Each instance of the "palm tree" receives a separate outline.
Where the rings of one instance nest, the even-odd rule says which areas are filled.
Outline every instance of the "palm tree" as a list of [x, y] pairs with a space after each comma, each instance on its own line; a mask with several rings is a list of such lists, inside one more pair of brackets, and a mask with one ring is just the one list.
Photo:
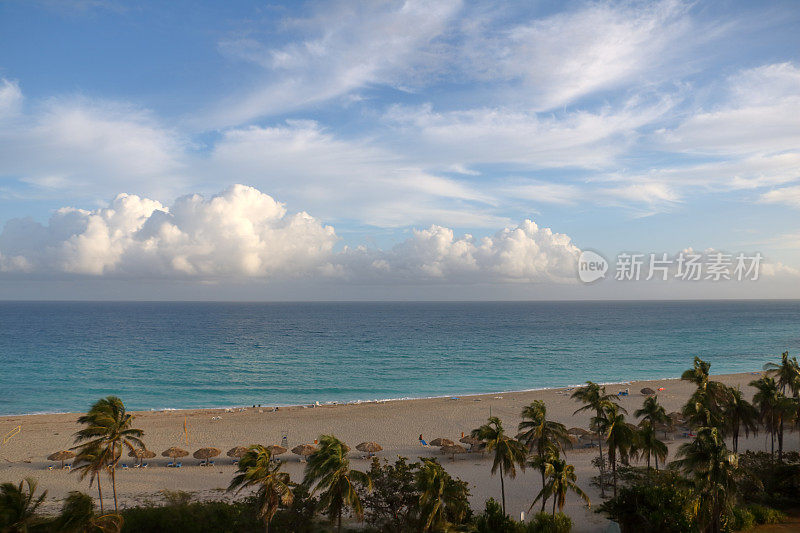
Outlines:
[[84, 424], [85, 428], [75, 433], [75, 448], [80, 454], [86, 452], [98, 452], [108, 460], [111, 475], [115, 512], [118, 508], [115, 478], [115, 468], [125, 448], [130, 452], [137, 448], [146, 448], [141, 439], [144, 431], [132, 427], [133, 415], [127, 413], [122, 400], [114, 396], [109, 396], [97, 401], [91, 408], [87, 414], [79, 417], [78, 423]]
[[749, 437], [751, 432], [757, 435], [758, 425], [757, 425], [759, 414], [755, 407], [743, 398], [741, 391], [738, 387], [734, 388], [728, 386], [726, 401], [723, 410], [724, 417], [727, 422], [728, 426], [725, 430], [729, 430], [732, 438], [733, 452], [738, 454], [738, 447], [739, 435], [742, 427], [745, 431], [745, 435]]
[[697, 436], [692, 442], [681, 445], [676, 455], [681, 458], [672, 463], [677, 467], [693, 477], [695, 486], [701, 495], [701, 507], [706, 508], [708, 513], [709, 529], [710, 533], [719, 533], [721, 529], [721, 518], [731, 501], [731, 496], [735, 494], [738, 464], [737, 455], [729, 451], [726, 446], [722, 434], [718, 428], [705, 427], [699, 430]]
[[[565, 426], [558, 422], [547, 420], [545, 403], [539, 399], [524, 408], [522, 412], [523, 421], [518, 426], [519, 433], [516, 438], [525, 445], [529, 453], [535, 453], [537, 459], [530, 461], [528, 465], [536, 467], [540, 470], [543, 487], [545, 483], [545, 465], [551, 456], [558, 458], [560, 452], [564, 451], [565, 446], [571, 443]], [[544, 511], [546, 496], [542, 501], [542, 511]]]
[[456, 521], [461, 522], [466, 517], [469, 507], [463, 484], [455, 482], [436, 459], [424, 458], [416, 477], [417, 486], [420, 492], [419, 504], [424, 525], [422, 531], [446, 530], [450, 527], [449, 517], [455, 517]]
[[54, 524], [59, 532], [82, 533], [95, 533], [112, 532], [117, 533], [122, 529], [122, 519], [120, 515], [116, 514], [97, 516], [94, 511], [94, 504], [91, 497], [81, 492], [71, 491], [65, 499], [60, 513]]
[[710, 364], [695, 356], [693, 368], [686, 371], [682, 374], [681, 379], [696, 384], [697, 389], [682, 410], [684, 416], [694, 427], [722, 427], [725, 421], [722, 412], [721, 404], [725, 400], [726, 388], [723, 384], [709, 379]]
[[618, 405], [611, 403], [606, 408], [601, 417], [594, 419], [594, 424], [605, 436], [608, 447], [608, 455], [612, 470], [614, 495], [616, 498], [617, 492], [617, 458], [627, 464], [627, 460], [636, 443], [637, 435], [636, 431], [633, 426], [628, 424]]
[[566, 461], [559, 459], [555, 459], [547, 465], [546, 471], [547, 477], [547, 482], [543, 487], [530, 507], [530, 511], [539, 499], [545, 499], [552, 495], [553, 499], [553, 509], [552, 514], [555, 515], [557, 506], [560, 513], [564, 508], [567, 492], [572, 491], [586, 501], [588, 505], [591, 505], [589, 498], [584, 492], [575, 482], [577, 477], [574, 471], [574, 466], [566, 463]]
[[710, 363], [704, 361], [697, 356], [694, 356], [693, 368], [692, 368], [683, 372], [681, 376], [681, 380], [688, 381], [695, 384], [699, 388], [705, 390], [709, 382], [710, 368]]
[[638, 436], [635, 440], [635, 444], [631, 451], [638, 455], [642, 455], [646, 457], [647, 468], [650, 469], [651, 455], [655, 460], [655, 467], [657, 471], [659, 467], [659, 459], [665, 463], [668, 452], [666, 444], [658, 439], [655, 429], [649, 419], [640, 424], [641, 428], [638, 432]]
[[26, 533], [29, 527], [36, 523], [36, 512], [46, 498], [47, 490], [37, 496], [37, 483], [35, 479], [27, 478], [17, 485], [7, 482], [0, 485], [0, 531], [15, 533]]
[[[601, 386], [591, 381], [587, 381], [585, 386], [578, 389], [572, 393], [571, 398], [586, 405], [576, 410], [573, 414], [589, 410], [594, 411], [595, 415], [594, 419], [598, 420], [603, 417], [604, 412], [607, 406], [618, 401], [617, 395], [606, 394], [605, 386]], [[604, 462], [602, 443], [602, 438], [598, 439], [599, 454], [601, 469]], [[601, 494], [604, 498], [604, 493], [603, 470], [601, 470], [599, 479], [600, 483]]]
[[320, 492], [320, 505], [324, 508], [331, 519], [337, 519], [337, 530], [341, 532], [342, 522], [342, 514], [347, 508], [351, 509], [360, 520], [363, 516], [363, 508], [355, 485], [361, 485], [371, 491], [372, 487], [371, 478], [365, 473], [351, 469], [347, 455], [349, 448], [341, 441], [332, 435], [322, 435], [319, 439], [319, 449], [309, 457], [305, 472], [304, 484], [309, 487], [314, 484], [313, 493]]
[[667, 424], [670, 420], [666, 413], [665, 408], [658, 403], [658, 399], [656, 395], [645, 398], [642, 408], [635, 411], [634, 416], [638, 418], [641, 417], [640, 426], [647, 422], [654, 428], [660, 424]]
[[90, 488], [95, 481], [98, 489], [98, 497], [100, 505], [101, 514], [104, 514], [104, 509], [101, 484], [101, 473], [107, 468], [111, 458], [104, 453], [111, 450], [97, 446], [83, 446], [73, 462], [73, 466], [71, 470], [78, 473], [82, 482], [88, 476], [90, 480]]
[[525, 468], [525, 449], [521, 443], [507, 436], [504, 432], [501, 420], [497, 417], [489, 417], [488, 423], [472, 431], [472, 436], [486, 442], [486, 451], [494, 451], [494, 458], [491, 473], [495, 474], [499, 468], [501, 483], [502, 509], [504, 514], [506, 513], [504, 483], [504, 473], [513, 479], [516, 475], [516, 467]]
[[293, 500], [293, 495], [290, 485], [289, 473], [281, 472], [281, 461], [273, 464], [270, 450], [260, 445], [253, 445], [248, 450], [239, 460], [237, 473], [231, 482], [228, 491], [236, 490], [237, 493], [246, 488], [257, 487], [257, 496], [259, 503], [258, 515], [265, 523], [265, 531], [269, 533], [269, 525], [280, 505], [290, 505]]
[[777, 384], [773, 378], [765, 376], [760, 379], [751, 382], [750, 386], [755, 387], [757, 391], [754, 396], [753, 401], [758, 411], [762, 423], [770, 433], [771, 445], [771, 453], [774, 458], [774, 443], [778, 425], [776, 412], [782, 395], [779, 390]]
[[782, 359], [780, 364], [772, 363], [768, 363], [764, 365], [764, 370], [766, 370], [768, 375], [776, 379], [778, 385], [783, 393], [787, 395], [787, 388], [793, 395], [797, 395], [800, 390], [800, 365], [795, 357], [789, 359], [789, 352], [787, 351], [782, 353]]

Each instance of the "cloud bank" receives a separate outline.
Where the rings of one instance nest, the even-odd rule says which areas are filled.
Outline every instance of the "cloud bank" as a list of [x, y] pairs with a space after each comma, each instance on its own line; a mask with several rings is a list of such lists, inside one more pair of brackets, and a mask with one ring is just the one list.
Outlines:
[[411, 237], [388, 250], [363, 247], [334, 249], [339, 239], [334, 229], [305, 212], [288, 213], [284, 205], [253, 187], [236, 185], [208, 199], [196, 194], [180, 197], [170, 206], [137, 195], [119, 194], [109, 206], [92, 210], [60, 208], [45, 226], [30, 219], [11, 219], [0, 234], [0, 273], [21, 275], [76, 275], [93, 277], [164, 278], [203, 280], [254, 278], [277, 280], [310, 276], [350, 282], [573, 282], [578, 249], [567, 235], [555, 233], [528, 220], [478, 240], [469, 234], [458, 238], [452, 229], [436, 225], [413, 232]]

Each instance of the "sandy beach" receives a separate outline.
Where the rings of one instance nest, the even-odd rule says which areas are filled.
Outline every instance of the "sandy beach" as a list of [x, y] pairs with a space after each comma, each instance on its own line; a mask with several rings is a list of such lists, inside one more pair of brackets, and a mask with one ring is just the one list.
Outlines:
[[[214, 409], [136, 413], [136, 426], [144, 430], [147, 447], [160, 455], [149, 461], [149, 468], [120, 470], [117, 475], [117, 489], [123, 505], [129, 506], [148, 500], [159, 501], [161, 489], [191, 491], [196, 499], [230, 498], [224, 492], [234, 472], [232, 461], [223, 454], [236, 445], [279, 444], [285, 435], [290, 449], [298, 444], [311, 443], [321, 434], [332, 433], [352, 446], [363, 441], [377, 441], [385, 449], [378, 455], [391, 461], [397, 457], [438, 456], [451, 474], [469, 482], [473, 508], [479, 513], [488, 497], [500, 498], [500, 479], [490, 474], [491, 460], [476, 453], [442, 458], [437, 448], [423, 448], [417, 440], [420, 433], [429, 441], [439, 436], [455, 440], [486, 421], [490, 413], [501, 418], [508, 433], [515, 434], [521, 408], [534, 400], [543, 400], [548, 408], [548, 416], [570, 427], [588, 427], [590, 414], [572, 414], [580, 405], [570, 399], [568, 388], [498, 394], [338, 405], [288, 407], [273, 411], [271, 406], [230, 410]], [[72, 434], [78, 429], [75, 413], [0, 417], [0, 434], [4, 435], [17, 426], [22, 429], [0, 447], [0, 481], [16, 482], [28, 476], [38, 479], [41, 487], [48, 490], [48, 510], [60, 508], [60, 501], [70, 490], [81, 490], [96, 496], [96, 491], [67, 470], [47, 470], [53, 463], [45, 458], [52, 452], [72, 447]], [[694, 389], [694, 385], [675, 379], [609, 384], [606, 391], [613, 393], [628, 388], [630, 395], [621, 397], [620, 403], [631, 414], [641, 406], [644, 397], [639, 391], [645, 387], [659, 389], [658, 398], [668, 412], [679, 410]], [[505, 483], [509, 514], [518, 518], [529, 507], [540, 487], [538, 472], [528, 471]], [[223, 453], [212, 467], [201, 467], [191, 456], [184, 458], [182, 469], [166, 468], [168, 460], [159, 454], [170, 446], [178, 446], [191, 451], [208, 446], [218, 447]], [[579, 484], [590, 496], [593, 503], [600, 503], [599, 491], [590, 485], [590, 477], [597, 473], [590, 462], [597, 454], [597, 448], [568, 450], [567, 458], [576, 468]], [[602, 531], [608, 522], [570, 496], [565, 511], [572, 517], [578, 532]], [[715, 380], [742, 388], [750, 399], [753, 391], [747, 385], [759, 373], [716, 375]], [[303, 465], [294, 454], [283, 455], [286, 469], [295, 480], [301, 480]], [[764, 435], [744, 441], [743, 449], [765, 449]], [[368, 469], [368, 461], [354, 450], [351, 455], [355, 468]], [[671, 461], [678, 445], [687, 439], [676, 436], [668, 441]], [[786, 449], [798, 449], [798, 436], [791, 433], [785, 444]], [[188, 445], [184, 437], [184, 420], [188, 426]], [[103, 493], [111, 504], [110, 491]]]

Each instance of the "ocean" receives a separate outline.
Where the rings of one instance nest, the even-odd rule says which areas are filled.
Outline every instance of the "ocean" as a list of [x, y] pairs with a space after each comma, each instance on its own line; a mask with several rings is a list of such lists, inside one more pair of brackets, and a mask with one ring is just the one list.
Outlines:
[[679, 376], [697, 354], [712, 363], [712, 373], [756, 371], [788, 349], [796, 356], [800, 347], [800, 301], [717, 301], [705, 302], [370, 303], [194, 303], [0, 302], [0, 414], [85, 411], [95, 399], [111, 394], [119, 395], [131, 410], [240, 406], [259, 404], [264, 406], [437, 396], [447, 396], [574, 385], [589, 379], [600, 382]]

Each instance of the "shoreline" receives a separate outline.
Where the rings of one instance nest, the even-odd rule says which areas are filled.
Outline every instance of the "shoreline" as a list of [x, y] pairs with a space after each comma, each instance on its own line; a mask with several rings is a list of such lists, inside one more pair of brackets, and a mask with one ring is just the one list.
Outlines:
[[[185, 412], [189, 413], [199, 411], [218, 411], [258, 409], [300, 409], [372, 404], [381, 404], [397, 402], [407, 402], [425, 400], [470, 398], [496, 395], [501, 394], [518, 394], [547, 391], [554, 391], [577, 388], [585, 385], [586, 381], [580, 383], [560, 386], [550, 386], [520, 389], [485, 392], [475, 392], [444, 394], [427, 396], [356, 400], [290, 404], [268, 404], [198, 407], [176, 408], [155, 408], [130, 410], [133, 414]], [[59, 415], [83, 415], [83, 411], [39, 411], [30, 413], [12, 414], [0, 414], [0, 422], [5, 418]], [[622, 381], [594, 382], [601, 386], [622, 385], [641, 382], [664, 381], [678, 381], [682, 378], [678, 377], [648, 377]], [[760, 374], [763, 370], [715, 374], [710, 377], [727, 377]]]

